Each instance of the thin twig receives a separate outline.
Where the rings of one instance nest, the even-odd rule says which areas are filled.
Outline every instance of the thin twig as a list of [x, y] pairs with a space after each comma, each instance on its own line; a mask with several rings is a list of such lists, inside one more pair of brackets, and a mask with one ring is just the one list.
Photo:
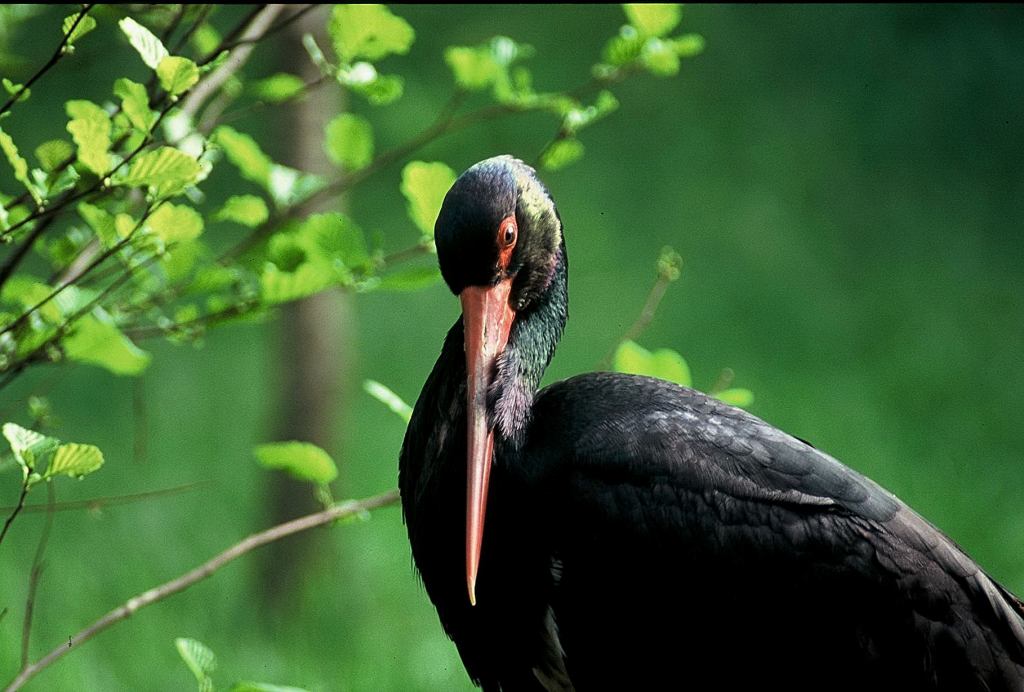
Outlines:
[[262, 35], [252, 38], [240, 38], [233, 42], [222, 44], [219, 50], [230, 50], [242, 45], [255, 43], [285, 28], [310, 11], [322, 6], [318, 4], [309, 4], [302, 9], [295, 12], [266, 30]]
[[[53, 505], [53, 511], [58, 512], [78, 510], [96, 510], [106, 506], [128, 504], [155, 498], [183, 493], [210, 484], [211, 480], [194, 482], [162, 489], [130, 494], [98, 497], [81, 500], [60, 502]], [[32, 513], [50, 510], [49, 504], [26, 504], [22, 511], [26, 513]], [[10, 511], [14, 507], [1, 507], [0, 511]]]
[[672, 280], [660, 274], [647, 297], [639, 315], [627, 331], [619, 338], [599, 364], [599, 369], [605, 369], [611, 366], [617, 347], [626, 341], [634, 340], [643, 332], [653, 319], [660, 303], [666, 292], [668, 287]]
[[11, 513], [5, 521], [2, 531], [0, 531], [0, 545], [14, 520], [24, 507], [27, 494], [29, 487], [29, 474], [26, 473], [24, 479], [18, 502]]
[[56, 50], [49, 60], [0, 107], [0, 116], [9, 111], [24, 93], [40, 78], [57, 64], [66, 53], [65, 48], [80, 23], [95, 5], [84, 5], [68, 31], [63, 37]]
[[54, 519], [55, 493], [55, 485], [51, 480], [47, 485], [48, 496], [47, 507], [47, 514], [42, 532], [36, 549], [31, 568], [23, 622], [21, 652], [21, 671], [29, 665], [29, 647], [35, 601], [39, 583], [43, 568], [43, 559], [51, 531]]
[[5, 692], [14, 692], [41, 671], [94, 636], [132, 615], [141, 609], [181, 591], [210, 576], [229, 563], [257, 548], [294, 534], [396, 503], [400, 497], [395, 489], [363, 500], [352, 500], [344, 502], [322, 511], [295, 519], [250, 536], [192, 570], [174, 579], [135, 596], [80, 631], [38, 661], [24, 668], [8, 686]]

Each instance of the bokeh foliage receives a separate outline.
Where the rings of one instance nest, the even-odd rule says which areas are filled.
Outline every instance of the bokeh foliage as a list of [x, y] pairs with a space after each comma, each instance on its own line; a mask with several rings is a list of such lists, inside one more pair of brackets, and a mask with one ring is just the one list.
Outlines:
[[[675, 245], [687, 262], [633, 355], [644, 358], [667, 346], [684, 353], [702, 385], [728, 364], [758, 396], [754, 412], [840, 457], [896, 492], [954, 537], [1011, 589], [1024, 592], [1024, 493], [1020, 479], [1020, 347], [1024, 336], [1020, 230], [1022, 133], [1012, 125], [1024, 104], [1019, 9], [687, 7], [684, 25], [708, 39], [699, 59], [676, 63], [702, 47], [698, 38], [662, 31], [672, 17], [635, 17], [626, 31], [619, 7], [395, 8], [416, 36], [396, 28], [342, 37], [345, 20], [319, 45], [306, 45], [328, 83], [349, 90], [352, 110], [331, 121], [324, 143], [340, 177], [329, 182], [280, 165], [283, 149], [273, 114], [301, 96], [303, 86], [260, 47], [235, 85], [239, 118], [205, 133], [153, 125], [186, 102], [193, 71], [141, 39], [149, 66], [117, 25], [125, 10], [96, 8], [97, 27], [1, 121], [3, 152], [13, 165], [0, 190], [24, 198], [5, 222], [9, 230], [43, 198], [99, 184], [104, 200], [87, 200], [52, 228], [21, 267], [31, 276], [4, 306], [13, 319], [46, 297], [51, 280], [95, 238], [119, 268], [145, 261], [154, 301], [130, 310], [93, 306], [88, 284], [61, 305], [37, 307], [38, 350], [71, 314], [84, 310], [85, 346], [37, 351], [84, 364], [33, 365], [0, 393], [4, 418], [102, 448], [107, 464], [84, 482], [57, 486], [60, 502], [210, 481], [185, 494], [56, 515], [37, 607], [33, 659], [121, 600], [189, 568], [264, 523], [261, 496], [271, 478], [252, 461], [252, 446], [265, 442], [280, 354], [269, 344], [276, 323], [262, 319], [274, 305], [320, 290], [360, 291], [351, 325], [358, 341], [345, 412], [337, 427], [335, 497], [362, 496], [392, 486], [403, 423], [359, 390], [364, 378], [380, 380], [408, 402], [414, 399], [457, 309], [436, 277], [429, 254], [429, 206], [447, 184], [400, 156], [367, 173], [374, 159], [432, 124], [460, 83], [463, 113], [492, 109], [418, 149], [416, 158], [457, 169], [504, 151], [541, 161], [568, 229], [573, 317], [549, 379], [593, 368], [628, 328], [655, 280], [651, 267], [662, 245]], [[379, 511], [370, 524], [333, 529], [330, 547], [295, 591], [288, 613], [259, 612], [253, 605], [257, 574], [243, 562], [109, 632], [44, 673], [33, 689], [179, 689], [194, 684], [174, 641], [202, 641], [218, 654], [217, 682], [259, 678], [316, 689], [440, 689], [468, 685], [412, 573], [398, 510]], [[25, 512], [0, 547], [1, 671], [17, 670], [21, 605], [43, 514]], [[6, 10], [4, 53], [24, 59], [6, 72], [14, 91], [49, 57], [70, 10]], [[199, 69], [246, 9], [220, 8], [209, 17], [220, 36], [201, 30], [181, 53]], [[349, 212], [308, 216], [300, 207], [309, 196], [355, 178]], [[154, 140], [103, 185], [102, 177], [153, 133], [189, 151], [199, 170]], [[2, 502], [15, 505], [19, 475], [8, 472]], [[422, 248], [393, 272], [383, 259], [410, 248]], [[556, 94], [586, 83], [587, 98], [570, 105]], [[72, 153], [83, 159], [81, 171], [58, 170]], [[155, 31], [164, 17], [134, 16]], [[229, 272], [213, 260], [231, 250]], [[188, 195], [192, 181], [206, 193], [200, 200]]]

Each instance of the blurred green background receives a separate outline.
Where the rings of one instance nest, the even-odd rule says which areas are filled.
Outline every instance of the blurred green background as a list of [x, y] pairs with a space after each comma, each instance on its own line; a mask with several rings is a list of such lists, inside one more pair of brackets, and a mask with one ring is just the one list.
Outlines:
[[[570, 257], [571, 320], [547, 381], [592, 369], [635, 318], [652, 283], [654, 260], [665, 243], [680, 251], [686, 264], [640, 343], [675, 348], [688, 358], [698, 386], [709, 387], [726, 365], [757, 395], [752, 412], [827, 451], [886, 486], [939, 526], [1011, 590], [1024, 594], [1024, 358], [1024, 126], [1024, 11], [1018, 6], [688, 6], [682, 29], [704, 34], [708, 47], [672, 80], [643, 76], [615, 89], [623, 107], [582, 134], [588, 154], [576, 165], [544, 176], [562, 212]], [[214, 329], [200, 348], [148, 342], [156, 358], [140, 383], [86, 367], [41, 368], [4, 393], [4, 419], [22, 414], [26, 395], [46, 389], [62, 420], [54, 435], [101, 446], [108, 464], [83, 482], [61, 484], [60, 501], [136, 492], [208, 480], [189, 493], [57, 516], [40, 592], [32, 649], [34, 660], [128, 597], [182, 573], [249, 533], [267, 526], [266, 496], [276, 478], [253, 463], [251, 446], [273, 439], [280, 381], [295, 345], [274, 322]], [[470, 685], [413, 572], [399, 509], [376, 511], [371, 520], [322, 531], [316, 555], [280, 603], [267, 605], [257, 556], [250, 555], [182, 594], [163, 601], [72, 652], [26, 688], [33, 690], [189, 689], [194, 683], [172, 644], [176, 636], [199, 638], [218, 654], [218, 683], [255, 679], [322, 690], [459, 689]], [[458, 304], [440, 284], [424, 292], [347, 297], [345, 391], [331, 451], [342, 466], [335, 497], [361, 497], [393, 487], [404, 425], [359, 388], [364, 378], [379, 379], [412, 403], [433, 363]], [[535, 46], [535, 83], [539, 90], [580, 83], [624, 18], [618, 6], [396, 7], [418, 32], [411, 54], [389, 59], [388, 68], [406, 76], [406, 96], [387, 110], [354, 106], [374, 120], [380, 148], [429, 123], [451, 90], [441, 51], [503, 34]], [[105, 97], [120, 66], [103, 63], [103, 40], [84, 41], [74, 61], [42, 82], [32, 99], [53, 99], [52, 113], [27, 122], [11, 118], [10, 130], [33, 146], [61, 128], [64, 99]], [[533, 158], [553, 130], [541, 115], [492, 122], [432, 144], [418, 158], [444, 161], [457, 170], [499, 152]], [[43, 515], [20, 516], [0, 554], [0, 671], [3, 681], [14, 676], [27, 576]], [[402, 166], [396, 164], [351, 195], [350, 210], [364, 228], [381, 233], [392, 250], [417, 240], [396, 190]], [[25, 75], [53, 49], [37, 37], [59, 22], [59, 9], [29, 21], [10, 36], [10, 52], [29, 57]], [[287, 134], [269, 117], [236, 124], [257, 136], [271, 154]], [[253, 69], [288, 69], [305, 55], [263, 55]], [[0, 505], [14, 504], [18, 482], [13, 472], [0, 478]]]

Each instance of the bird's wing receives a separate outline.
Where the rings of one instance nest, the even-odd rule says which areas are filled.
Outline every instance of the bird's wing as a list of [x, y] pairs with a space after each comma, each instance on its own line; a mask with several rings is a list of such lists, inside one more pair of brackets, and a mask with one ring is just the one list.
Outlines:
[[[833, 458], [749, 414], [688, 389], [647, 378], [600, 373], [578, 377], [543, 390], [534, 406], [534, 419], [524, 459], [524, 471], [549, 493], [548, 506], [561, 508], [553, 520], [552, 547], [564, 576], [577, 564], [587, 563], [587, 571], [615, 573], [620, 581], [632, 578], [629, 570], [621, 572], [607, 553], [618, 549], [637, 556], [656, 550], [688, 553], [704, 573], [728, 582], [734, 569], [756, 573], [768, 599], [776, 592], [795, 599], [820, 585], [838, 592], [816, 594], [824, 607], [844, 598], [880, 612], [870, 615], [881, 628], [887, 616], [921, 629], [943, 630], [937, 637], [963, 637], [957, 644], [986, 669], [1006, 668], [1010, 675], [1024, 675], [1024, 620], [1020, 605], [945, 536], [891, 494]], [[690, 574], [686, 560], [660, 557], [653, 564]], [[883, 613], [885, 598], [900, 599], [891, 610], [907, 606], [906, 612]], [[858, 618], [855, 606], [849, 604], [845, 616]]]

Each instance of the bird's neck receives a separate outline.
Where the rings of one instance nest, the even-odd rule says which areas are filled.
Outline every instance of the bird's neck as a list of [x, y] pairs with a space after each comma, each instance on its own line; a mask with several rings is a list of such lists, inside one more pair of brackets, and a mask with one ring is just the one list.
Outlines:
[[496, 434], [508, 444], [518, 447], [524, 444], [534, 398], [544, 372], [552, 357], [565, 325], [568, 313], [567, 274], [567, 259], [563, 245], [558, 250], [554, 258], [548, 287], [527, 309], [518, 313], [511, 329], [507, 346], [499, 359], [492, 389], [490, 411]]

